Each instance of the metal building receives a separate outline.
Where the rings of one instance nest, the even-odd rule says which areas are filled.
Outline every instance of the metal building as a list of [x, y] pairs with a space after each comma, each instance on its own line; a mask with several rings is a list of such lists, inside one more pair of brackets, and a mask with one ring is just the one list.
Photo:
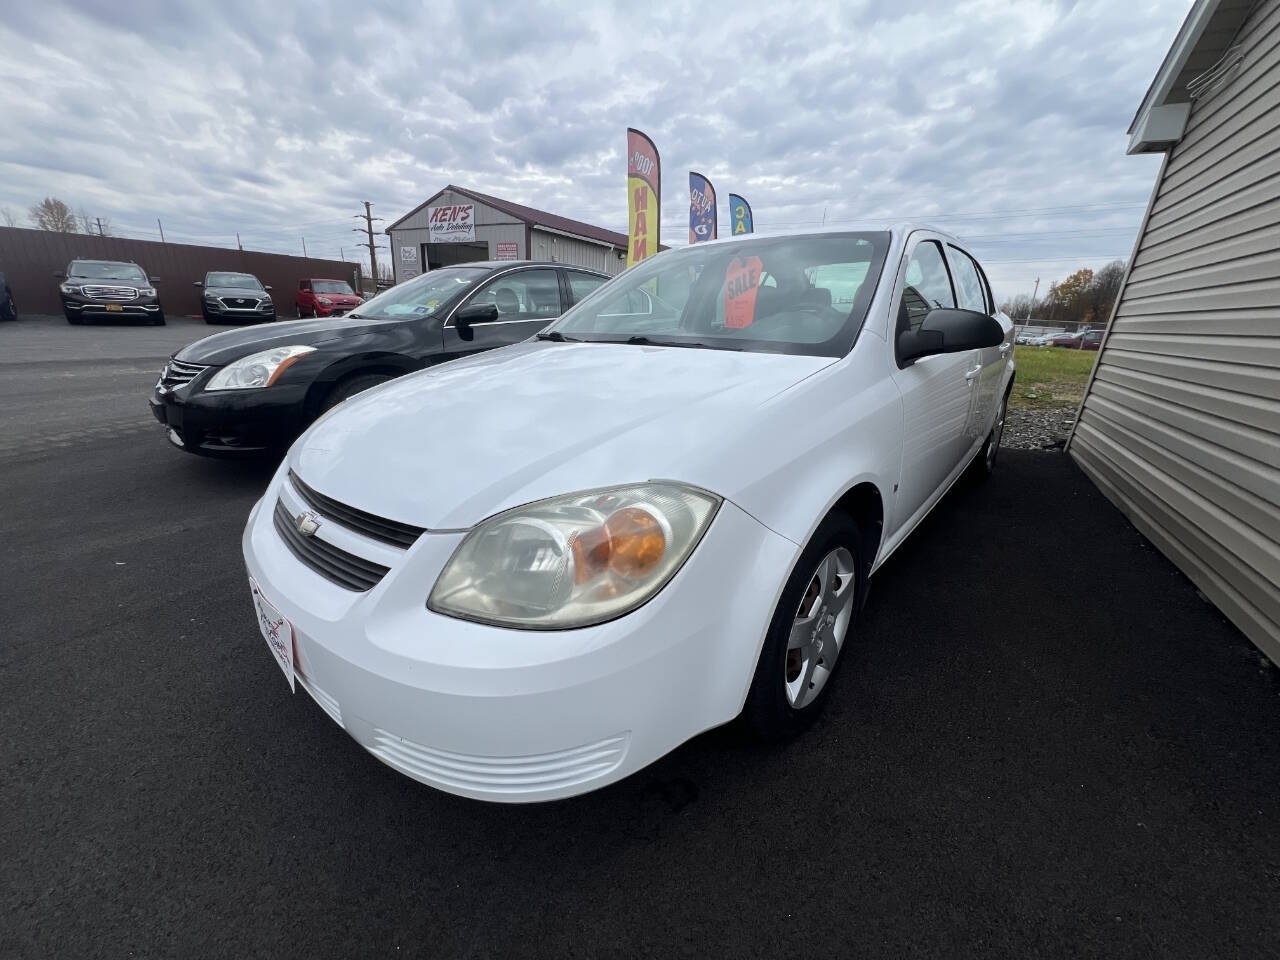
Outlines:
[[1164, 152], [1164, 159], [1068, 450], [1101, 490], [1263, 651], [1280, 663], [1280, 0], [1197, 0], [1130, 126], [1129, 153]]
[[387, 228], [396, 283], [430, 269], [466, 261], [531, 259], [583, 266], [613, 275], [625, 269], [626, 235], [449, 184]]

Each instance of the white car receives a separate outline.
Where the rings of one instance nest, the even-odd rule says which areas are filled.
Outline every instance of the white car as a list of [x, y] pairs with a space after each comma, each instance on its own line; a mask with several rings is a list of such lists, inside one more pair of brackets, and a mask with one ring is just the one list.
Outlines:
[[929, 228], [903, 224], [711, 242], [660, 253], [598, 289], [531, 341], [450, 362], [369, 390], [335, 407], [296, 442], [250, 516], [242, 543], [260, 626], [282, 669], [361, 745], [391, 767], [444, 791], [492, 801], [538, 801], [582, 793], [628, 776], [700, 732], [741, 716], [761, 736], [778, 739], [802, 730], [820, 712], [872, 575], [967, 468], [982, 476], [994, 467], [1013, 370], [1011, 322], [995, 308], [984, 272], [955, 239]]

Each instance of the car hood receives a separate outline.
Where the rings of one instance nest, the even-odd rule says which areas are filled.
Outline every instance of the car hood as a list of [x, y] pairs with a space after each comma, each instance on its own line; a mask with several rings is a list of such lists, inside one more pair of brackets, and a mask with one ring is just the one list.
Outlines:
[[246, 298], [270, 298], [270, 293], [260, 288], [248, 287], [218, 286], [206, 286], [203, 292], [219, 297]]
[[601, 486], [654, 479], [680, 479], [731, 497], [719, 479], [720, 450], [752, 442], [752, 428], [762, 406], [776, 402], [783, 391], [834, 362], [834, 358], [616, 344], [560, 344], [527, 342], [428, 369], [375, 389], [344, 403], [312, 427], [290, 450], [290, 465], [306, 482], [324, 494], [369, 512], [431, 529], [464, 529], [503, 509], [542, 498]]
[[276, 322], [245, 328], [229, 330], [212, 335], [184, 347], [174, 355], [177, 360], [198, 364], [221, 366], [256, 352], [279, 346], [294, 345], [314, 346], [354, 336], [402, 321], [361, 320], [345, 317]]

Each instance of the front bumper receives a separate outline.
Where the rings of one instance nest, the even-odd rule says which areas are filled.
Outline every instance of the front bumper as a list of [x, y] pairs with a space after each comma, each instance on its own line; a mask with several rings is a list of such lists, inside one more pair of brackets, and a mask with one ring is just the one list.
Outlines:
[[[391, 569], [370, 591], [354, 592], [338, 587], [296, 559], [272, 525], [277, 498], [292, 517], [306, 508], [282, 468], [251, 515], [242, 541], [246, 566], [266, 597], [293, 623], [297, 678], [325, 712], [369, 752], [398, 771], [447, 792], [491, 801], [530, 802], [565, 797], [593, 790], [639, 770], [698, 733], [733, 719], [741, 710], [775, 603], [798, 548], [726, 501], [707, 534], [676, 577], [650, 602], [618, 620], [588, 628], [549, 632], [504, 629], [450, 618], [428, 611], [425, 600], [433, 582], [464, 533], [424, 533], [407, 551], [388, 546], [326, 520], [316, 536]], [[263, 670], [276, 669], [264, 649]]]
[[202, 300], [202, 308], [208, 317], [236, 323], [247, 323], [268, 322], [276, 319], [276, 311], [273, 304], [263, 307], [256, 306], [248, 307], [229, 306], [221, 299], [215, 301], [207, 300]]
[[233, 457], [257, 454], [286, 447], [306, 427], [305, 406], [307, 388], [305, 384], [294, 385], [278, 384], [262, 391], [224, 391], [203, 394], [198, 386], [217, 370], [210, 367], [209, 372], [187, 385], [172, 390], [157, 386], [148, 401], [152, 414], [159, 423], [166, 427], [170, 442], [188, 452], [209, 456]]

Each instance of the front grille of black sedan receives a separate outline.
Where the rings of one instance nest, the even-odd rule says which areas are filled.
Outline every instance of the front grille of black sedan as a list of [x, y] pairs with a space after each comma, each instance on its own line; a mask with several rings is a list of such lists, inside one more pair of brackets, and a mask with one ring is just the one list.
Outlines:
[[257, 309], [260, 302], [257, 298], [222, 297], [220, 300], [224, 308], [233, 309]]
[[301, 499], [313, 510], [320, 515], [331, 519], [343, 526], [390, 545], [403, 548], [409, 547], [425, 532], [423, 528], [384, 518], [341, 503], [314, 490], [305, 483], [291, 470], [288, 478]]
[[208, 368], [207, 366], [187, 363], [171, 359], [164, 368], [161, 377], [161, 385], [170, 389], [190, 383], [197, 376]]
[[274, 527], [286, 545], [298, 560], [318, 574], [339, 586], [354, 592], [367, 592], [384, 577], [389, 568], [353, 555], [315, 535], [305, 536], [299, 532], [293, 518], [278, 499], [273, 516]]

